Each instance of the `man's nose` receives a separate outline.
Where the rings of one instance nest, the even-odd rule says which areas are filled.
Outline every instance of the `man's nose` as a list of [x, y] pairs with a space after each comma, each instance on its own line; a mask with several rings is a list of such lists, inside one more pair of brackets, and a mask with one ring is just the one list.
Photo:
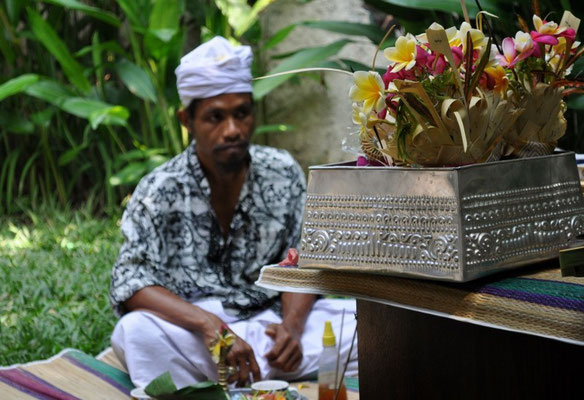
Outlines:
[[237, 120], [233, 117], [228, 117], [225, 123], [225, 128], [223, 134], [226, 141], [236, 141], [241, 139], [242, 132]]

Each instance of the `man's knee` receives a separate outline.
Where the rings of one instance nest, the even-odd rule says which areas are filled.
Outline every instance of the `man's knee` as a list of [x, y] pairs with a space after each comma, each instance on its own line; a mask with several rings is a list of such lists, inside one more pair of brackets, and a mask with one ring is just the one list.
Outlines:
[[141, 311], [134, 311], [124, 315], [117, 323], [111, 338], [113, 347], [124, 348], [130, 343], [134, 346], [138, 346], [146, 348], [159, 341], [162, 335], [162, 331], [152, 318], [158, 318], [147, 312]]

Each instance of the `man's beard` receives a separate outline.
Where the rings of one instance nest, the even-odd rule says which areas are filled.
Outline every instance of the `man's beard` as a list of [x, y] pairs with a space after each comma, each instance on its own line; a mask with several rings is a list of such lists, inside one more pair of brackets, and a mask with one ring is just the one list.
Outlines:
[[[248, 140], [243, 140], [216, 146], [213, 148], [214, 162], [218, 169], [224, 173], [228, 174], [238, 172], [240, 171], [248, 165], [251, 159], [248, 149], [250, 144]], [[221, 153], [234, 147], [240, 149], [240, 150], [225, 160], [220, 157]]]

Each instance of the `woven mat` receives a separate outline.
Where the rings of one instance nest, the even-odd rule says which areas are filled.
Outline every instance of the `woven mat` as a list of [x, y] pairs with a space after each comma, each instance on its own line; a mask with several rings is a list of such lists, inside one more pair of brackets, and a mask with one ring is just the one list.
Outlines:
[[448, 283], [342, 271], [291, 268], [265, 266], [256, 284], [274, 290], [323, 294], [335, 294], [371, 300], [472, 323], [547, 337], [575, 344], [584, 345], [584, 278], [562, 277], [556, 260], [467, 283]]
[[91, 399], [125, 400], [131, 399], [130, 392], [134, 387], [127, 374], [123, 371], [77, 350], [68, 349], [47, 360], [33, 362], [26, 364], [12, 366], [0, 369], [0, 398], [13, 400], [28, 399], [56, 399], [60, 400]]
[[[68, 349], [47, 360], [39, 361], [7, 367], [0, 367], [0, 399], [20, 400], [39, 399], [75, 400], [79, 399], [88, 400], [98, 399], [105, 400], [125, 400], [132, 399], [130, 392], [134, 387], [125, 369], [110, 347], [94, 358], [77, 350]], [[296, 382], [291, 385], [298, 388], [301, 394], [309, 400], [318, 400], [318, 385], [313, 382]], [[348, 400], [359, 400], [358, 387], [358, 381], [354, 378], [348, 378]]]

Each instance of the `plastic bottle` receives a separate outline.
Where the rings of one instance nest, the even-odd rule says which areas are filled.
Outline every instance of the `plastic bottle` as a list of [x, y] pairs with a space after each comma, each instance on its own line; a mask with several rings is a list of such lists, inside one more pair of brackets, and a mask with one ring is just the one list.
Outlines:
[[[319, 390], [318, 400], [335, 400], [336, 390], [340, 383], [341, 383], [338, 395], [336, 398], [338, 400], [347, 400], [347, 395], [343, 375], [342, 377], [343, 363], [339, 359], [338, 368], [336, 372], [337, 364], [337, 360], [336, 339], [330, 321], [326, 321], [323, 336], [323, 350], [319, 360], [318, 378]], [[335, 382], [335, 375], [337, 378], [337, 382]]]

